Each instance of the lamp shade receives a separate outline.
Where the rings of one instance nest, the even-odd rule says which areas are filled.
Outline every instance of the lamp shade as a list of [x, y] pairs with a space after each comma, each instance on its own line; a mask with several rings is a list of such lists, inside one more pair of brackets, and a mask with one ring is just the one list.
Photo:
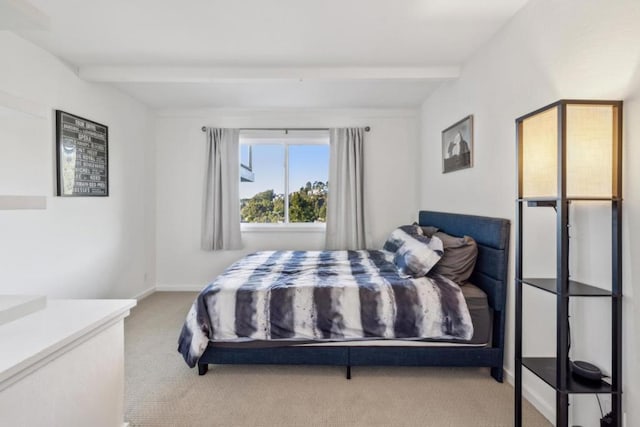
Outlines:
[[620, 152], [620, 140], [619, 129], [621, 121], [621, 101], [559, 101], [558, 102], [521, 118], [517, 120], [519, 136], [520, 176], [519, 196], [523, 198], [560, 198], [564, 187], [566, 197], [572, 199], [605, 199], [619, 197], [616, 179]]

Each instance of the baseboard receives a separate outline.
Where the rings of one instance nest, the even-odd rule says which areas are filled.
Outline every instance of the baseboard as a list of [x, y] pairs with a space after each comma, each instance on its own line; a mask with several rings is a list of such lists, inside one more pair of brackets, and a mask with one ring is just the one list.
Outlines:
[[132, 299], [137, 299], [135, 300], [140, 301], [148, 296], [152, 294], [156, 291], [156, 287], [154, 286], [151, 287], [139, 293], [132, 297]]
[[[555, 421], [555, 405], [552, 405], [544, 399], [539, 395], [530, 389], [527, 385], [523, 383], [522, 387], [522, 391], [523, 397], [527, 400], [548, 420], [553, 424]], [[514, 384], [514, 378], [513, 373], [509, 370], [505, 368], [504, 371], [506, 375], [507, 382], [513, 386]]]
[[169, 285], [164, 284], [158, 284], [155, 288], [156, 291], [163, 292], [199, 292], [205, 287], [201, 284]]

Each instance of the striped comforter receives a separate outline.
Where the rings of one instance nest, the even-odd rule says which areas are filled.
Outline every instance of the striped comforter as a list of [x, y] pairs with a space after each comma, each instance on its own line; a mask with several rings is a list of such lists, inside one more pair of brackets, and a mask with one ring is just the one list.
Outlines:
[[188, 365], [194, 367], [210, 341], [240, 342], [250, 340], [280, 340], [327, 341], [389, 338], [394, 339], [450, 339], [470, 340], [473, 334], [473, 327], [466, 303], [458, 285], [443, 277], [404, 278], [398, 274], [391, 252], [375, 250], [371, 251], [274, 251], [253, 253], [235, 263], [200, 293], [190, 309], [180, 335], [178, 348]]

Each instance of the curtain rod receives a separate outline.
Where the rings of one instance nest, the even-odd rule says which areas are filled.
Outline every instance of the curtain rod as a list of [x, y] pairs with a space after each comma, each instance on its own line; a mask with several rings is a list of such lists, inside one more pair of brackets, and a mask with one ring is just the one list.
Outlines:
[[[287, 132], [291, 130], [292, 131], [326, 131], [331, 130], [328, 128], [240, 128], [239, 130], [249, 130], [272, 131], [283, 131]], [[367, 126], [363, 128], [366, 132], [370, 132], [370, 128], [371, 127]], [[200, 129], [204, 132], [208, 129], [205, 125]]]

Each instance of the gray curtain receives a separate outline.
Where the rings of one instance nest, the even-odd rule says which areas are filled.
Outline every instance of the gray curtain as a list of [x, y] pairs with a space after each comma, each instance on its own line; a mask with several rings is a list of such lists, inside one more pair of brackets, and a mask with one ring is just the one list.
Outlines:
[[330, 130], [330, 150], [329, 191], [327, 209], [326, 240], [326, 248], [330, 250], [361, 249], [366, 248], [364, 218], [363, 169], [364, 128], [338, 128]]
[[205, 180], [203, 204], [203, 220], [201, 242], [202, 249], [209, 250], [240, 249], [241, 243], [239, 201], [239, 130], [233, 129], [207, 128], [207, 147], [206, 152], [207, 166], [205, 174]]

